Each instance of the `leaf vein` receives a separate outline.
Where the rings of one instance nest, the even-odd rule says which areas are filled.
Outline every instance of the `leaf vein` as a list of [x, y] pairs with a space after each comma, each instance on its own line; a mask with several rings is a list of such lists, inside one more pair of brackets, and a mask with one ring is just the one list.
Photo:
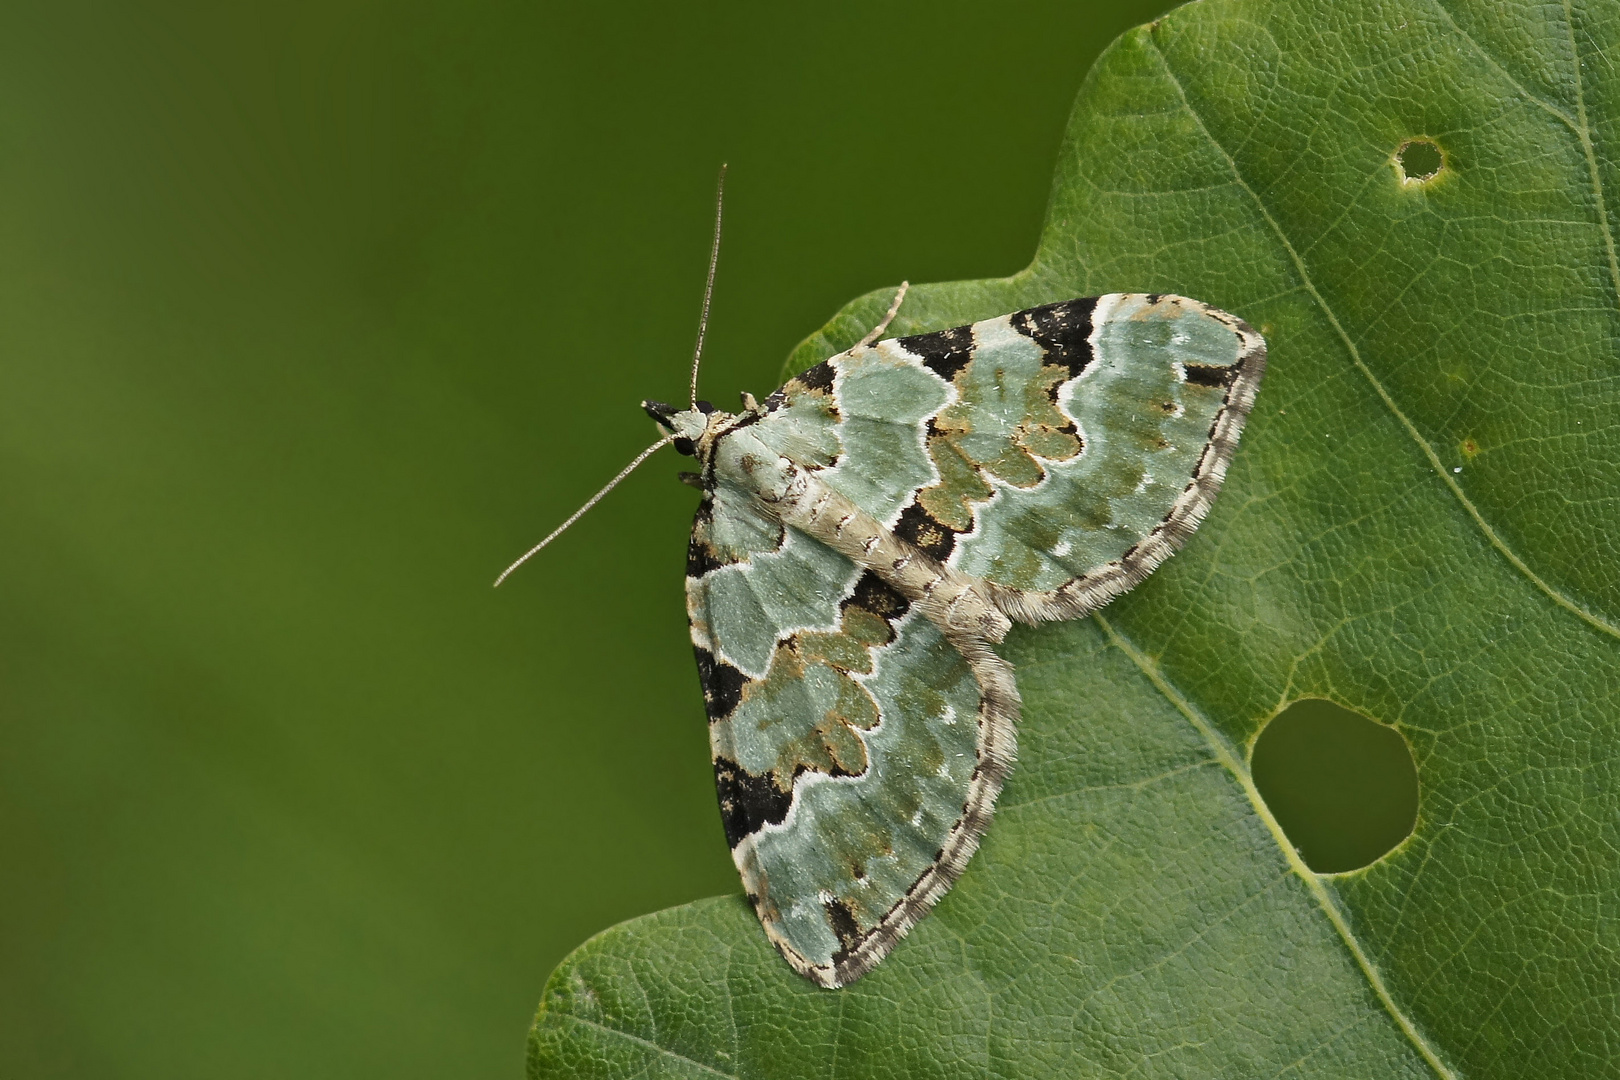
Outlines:
[[1597, 206], [1597, 217], [1605, 243], [1611, 282], [1617, 303], [1620, 303], [1620, 260], [1617, 256], [1607, 201], [1604, 192], [1585, 102], [1581, 55], [1576, 38], [1572, 0], [1562, 0], [1570, 54], [1578, 123], [1575, 131], [1585, 156]]
[[[1532, 91], [1517, 80], [1495, 56], [1463, 29], [1449, 9], [1439, 0], [1433, 0], [1433, 6], [1444, 18], [1450, 30], [1465, 42], [1525, 99], [1534, 104], [1565, 124], [1578, 138], [1580, 133], [1580, 123], [1561, 108]], [[1566, 2], [1565, 9], [1567, 14], [1569, 7]]]
[[1074, 1008], [1077, 1012], [1120, 983], [1160, 970], [1172, 961], [1184, 955], [1205, 939], [1209, 934], [1229, 921], [1255, 901], [1265, 896], [1278, 884], [1288, 878], [1285, 872], [1262, 888], [1246, 897], [1216, 918], [1200, 928], [1188, 939], [1149, 963], [1121, 973], [1107, 980], [1090, 991]]
[[729, 1080], [743, 1080], [738, 1074], [726, 1073], [706, 1064], [669, 1049], [647, 1039], [629, 1032], [572, 1014], [556, 1014], [558, 1019], [586, 1026], [607, 1034], [614, 1035], [673, 1059], [692, 1066], [706, 1073]]
[[1215, 758], [1204, 758], [1137, 779], [1106, 784], [1085, 785], [1019, 801], [1004, 801], [998, 809], [998, 814], [1005, 815], [1014, 811], [1089, 794], [1108, 791], [1130, 791], [1139, 793], [1151, 786], [1208, 766], [1218, 764]]
[[1329, 885], [1305, 864], [1270, 811], [1254, 783], [1251, 772], [1231, 744], [1161, 672], [1155, 664], [1098, 612], [1090, 616], [1099, 625], [1108, 641], [1126, 655], [1156, 689], [1203, 737], [1214, 755], [1239, 784], [1257, 816], [1269, 830], [1293, 873], [1300, 877], [1369, 983], [1371, 990], [1412, 1045], [1441, 1080], [1457, 1080], [1455, 1073], [1441, 1060], [1436, 1050], [1394, 999], [1377, 968], [1355, 934]]

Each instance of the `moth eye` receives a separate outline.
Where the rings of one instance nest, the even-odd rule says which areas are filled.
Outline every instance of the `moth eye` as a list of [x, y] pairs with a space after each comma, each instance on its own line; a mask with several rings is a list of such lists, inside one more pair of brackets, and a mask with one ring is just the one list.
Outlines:
[[683, 436], [674, 438], [673, 445], [678, 453], [689, 456], [695, 455], [695, 442], [691, 439]]
[[715, 410], [713, 404], [704, 400], [700, 400], [695, 403], [696, 410], [706, 415], [711, 413]]

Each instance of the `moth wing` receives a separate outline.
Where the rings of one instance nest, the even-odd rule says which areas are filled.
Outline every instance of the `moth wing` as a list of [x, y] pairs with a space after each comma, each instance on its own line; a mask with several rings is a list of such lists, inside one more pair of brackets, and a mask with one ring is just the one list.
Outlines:
[[860, 485], [892, 456], [848, 429], [862, 414], [864, 401], [846, 402], [845, 388], [871, 383], [870, 369], [908, 367], [934, 384], [915, 399], [933, 407], [909, 425], [914, 450], [892, 486], [911, 488], [872, 511], [898, 534], [944, 563], [992, 584], [1000, 607], [1024, 621], [1077, 618], [1137, 584], [1196, 530], [1220, 488], [1265, 368], [1265, 340], [1242, 320], [1197, 301], [1173, 295], [1113, 294], [1052, 304], [949, 330], [896, 339], [841, 354], [793, 379], [778, 394], [789, 403], [817, 384], [826, 384], [839, 409], [854, 408], [834, 426], [844, 457], [822, 478], [866, 507]]
[[[711, 745], [723, 825], [746, 891], [769, 938], [795, 970], [825, 987], [842, 986], [869, 971], [952, 884], [977, 846], [1012, 758], [1017, 699], [1010, 669], [986, 647], [961, 651], [879, 577], [800, 532], [776, 524], [747, 491], [711, 477], [694, 524], [687, 578], [689, 618], [709, 715]], [[792, 403], [775, 396], [770, 414], [749, 429], [818, 476], [849, 459], [833, 428], [848, 419], [821, 390], [802, 386]], [[905, 438], [907, 410], [927, 409], [915, 400], [899, 412], [874, 419], [866, 435], [874, 446]], [[882, 505], [911, 497], [874, 467], [853, 483]]]
[[[795, 376], [767, 400], [768, 413], [749, 427], [759, 438], [929, 555], [989, 583], [1005, 611], [1028, 620], [1078, 617], [1132, 586], [1191, 535], [1217, 491], [1265, 366], [1264, 340], [1239, 319], [1183, 297], [1117, 294], [1039, 307], [967, 326], [851, 350]], [[747, 491], [711, 479], [693, 528], [687, 606], [706, 699], [722, 815], [734, 858], [767, 935], [797, 971], [825, 986], [845, 985], [875, 965], [959, 875], [983, 834], [1013, 755], [1018, 700], [1010, 668], [985, 645], [957, 648], [873, 573], [771, 518]]]

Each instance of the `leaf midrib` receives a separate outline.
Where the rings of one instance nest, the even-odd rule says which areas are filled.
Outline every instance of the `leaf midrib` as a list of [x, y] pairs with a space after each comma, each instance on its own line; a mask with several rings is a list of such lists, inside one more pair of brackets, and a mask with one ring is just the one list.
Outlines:
[[[1363, 360], [1359, 349], [1317, 287], [1303, 259], [1255, 189], [1242, 174], [1235, 159], [1215, 137], [1189, 99], [1183, 85], [1157, 41], [1157, 26], [1143, 34], [1187, 113], [1214, 150], [1219, 153], [1228, 166], [1234, 182], [1247, 195], [1288, 256], [1301, 283], [1323, 313], [1346, 350], [1354, 367], [1362, 374], [1391, 415], [1397, 420], [1431, 465], [1431, 469], [1466, 512], [1471, 521], [1494, 549], [1538, 590], [1564, 610], [1606, 635], [1620, 639], [1620, 627], [1585, 609], [1541, 577], [1502, 539], [1445, 467], [1437, 453]], [[1598, 189], [1600, 221], [1606, 240], [1609, 236], [1606, 210]], [[1620, 267], [1615, 267], [1615, 282], [1620, 289]], [[1583, 145], [1589, 146], [1589, 139], [1581, 138]], [[1580, 110], [1584, 122], [1584, 102]]]

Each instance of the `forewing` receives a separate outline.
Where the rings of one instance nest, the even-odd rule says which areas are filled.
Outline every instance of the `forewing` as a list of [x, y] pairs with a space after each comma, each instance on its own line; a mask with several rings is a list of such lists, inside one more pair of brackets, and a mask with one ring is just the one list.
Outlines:
[[[839, 416], [826, 420], [840, 444], [837, 465], [821, 477], [941, 562], [998, 586], [997, 599], [1012, 615], [1030, 620], [1077, 617], [1131, 587], [1178, 547], [1202, 520], [1221, 483], [1265, 367], [1265, 341], [1240, 319], [1192, 300], [1169, 295], [1113, 294], [1038, 307], [967, 326], [884, 342], [836, 356], [791, 381], [777, 397], [793, 401], [802, 385], [824, 384]], [[920, 461], [865, 436], [866, 386], [918, 388], [902, 425], [922, 451]], [[863, 482], [895, 459], [905, 462], [877, 499]]]

